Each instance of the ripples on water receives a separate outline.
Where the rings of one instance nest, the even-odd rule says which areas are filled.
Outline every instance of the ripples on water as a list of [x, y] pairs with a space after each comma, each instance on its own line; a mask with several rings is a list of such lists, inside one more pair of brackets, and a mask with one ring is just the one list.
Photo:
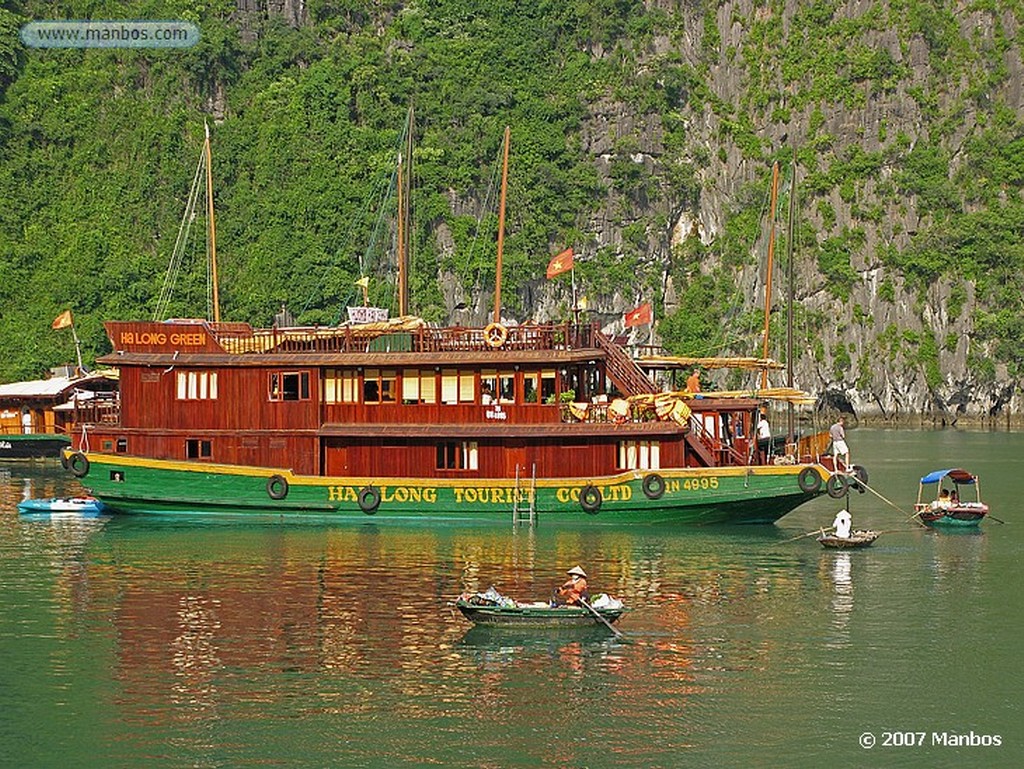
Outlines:
[[[830, 520], [835, 502], [821, 500], [772, 527], [669, 530], [662, 528], [518, 531], [502, 526], [462, 527], [361, 525], [329, 526], [147, 518], [31, 519], [13, 512], [29, 484], [33, 497], [67, 494], [62, 477], [48, 471], [0, 480], [0, 650], [7, 664], [0, 698], [6, 717], [0, 744], [22, 765], [51, 765], [55, 755], [75, 755], [77, 766], [637, 766], [819, 766], [824, 751], [859, 765], [891, 765], [892, 752], [869, 764], [855, 740], [863, 730], [963, 728], [1017, 734], [1019, 699], [1006, 671], [1022, 672], [1014, 650], [1020, 629], [1020, 599], [1010, 585], [1022, 545], [1010, 528], [960, 536], [906, 528], [859, 552], [826, 552], [811, 539], [785, 541]], [[590, 572], [592, 590], [620, 596], [632, 610], [619, 623], [628, 644], [604, 632], [517, 634], [471, 627], [449, 604], [459, 593], [494, 587], [519, 599], [545, 598], [576, 562]], [[895, 528], [899, 517], [856, 499], [855, 518]], [[949, 760], [953, 753], [917, 752], [925, 766]]]

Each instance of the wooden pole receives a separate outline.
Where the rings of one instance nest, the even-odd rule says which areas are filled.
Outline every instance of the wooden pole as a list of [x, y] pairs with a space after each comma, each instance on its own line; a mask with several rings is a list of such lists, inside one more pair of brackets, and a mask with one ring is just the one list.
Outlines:
[[[770, 224], [766, 281], [763, 340], [763, 358], [767, 359], [769, 350], [769, 330], [771, 306], [772, 280], [774, 252], [775, 228], [775, 213], [778, 189], [779, 165], [777, 161], [773, 165], [769, 220]], [[762, 372], [761, 388], [766, 388], [768, 383], [768, 372], [766, 367]]]
[[508, 164], [510, 136], [510, 127], [506, 126], [504, 137], [503, 164], [500, 198], [497, 250], [497, 260], [494, 308], [494, 323], [501, 323], [501, 290], [503, 250]]
[[210, 131], [207, 122], [205, 126], [205, 142], [204, 146], [206, 169], [207, 202], [208, 216], [208, 235], [210, 248], [213, 318], [214, 322], [220, 322], [220, 317], [216, 244], [216, 235], [213, 196], [212, 177], [212, 156], [210, 138]]

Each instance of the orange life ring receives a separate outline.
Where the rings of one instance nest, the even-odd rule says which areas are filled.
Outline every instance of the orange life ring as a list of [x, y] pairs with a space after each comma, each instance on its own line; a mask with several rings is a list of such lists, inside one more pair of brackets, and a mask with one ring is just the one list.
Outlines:
[[508, 328], [502, 324], [497, 322], [493, 322], [484, 328], [485, 339], [488, 345], [494, 348], [499, 348], [504, 345], [508, 338]]

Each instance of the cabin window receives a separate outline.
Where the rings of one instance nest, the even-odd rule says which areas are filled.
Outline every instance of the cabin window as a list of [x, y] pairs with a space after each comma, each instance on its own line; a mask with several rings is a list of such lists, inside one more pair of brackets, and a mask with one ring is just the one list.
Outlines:
[[323, 401], [328, 404], [347, 403], [358, 403], [358, 375], [353, 371], [334, 369], [325, 369], [323, 376]]
[[481, 397], [480, 402], [486, 406], [497, 401], [498, 397], [498, 375], [496, 370], [483, 370], [481, 373]]
[[498, 384], [497, 395], [499, 403], [515, 403], [516, 399], [515, 372], [499, 372], [498, 377]]
[[442, 385], [441, 392], [443, 405], [455, 405], [461, 403], [473, 403], [475, 399], [475, 376], [473, 371], [461, 371], [453, 369], [444, 369], [442, 373]]
[[176, 399], [181, 400], [196, 400], [217, 399], [218, 395], [217, 378], [217, 372], [195, 371], [178, 371], [176, 381]]
[[431, 404], [436, 403], [436, 382], [433, 370], [424, 370], [408, 369], [402, 371], [402, 402], [406, 404]]
[[646, 469], [655, 470], [660, 469], [660, 444], [655, 441], [619, 441], [618, 446], [618, 468], [623, 470], [634, 469]]
[[397, 370], [366, 369], [364, 374], [363, 387], [363, 402], [368, 404], [381, 403], [392, 403], [396, 401], [397, 387]]
[[211, 457], [211, 442], [207, 440], [189, 439], [186, 442], [186, 459], [202, 459]]
[[541, 387], [540, 391], [542, 403], [554, 403], [556, 396], [556, 372], [553, 370], [540, 371], [540, 379]]
[[538, 372], [531, 372], [523, 374], [523, 403], [530, 404], [535, 404], [539, 402], [539, 392], [540, 376]]
[[309, 372], [271, 372], [269, 376], [269, 400], [274, 401], [310, 400], [309, 377]]
[[437, 470], [478, 470], [478, 445], [476, 441], [455, 441], [438, 444], [437, 449]]

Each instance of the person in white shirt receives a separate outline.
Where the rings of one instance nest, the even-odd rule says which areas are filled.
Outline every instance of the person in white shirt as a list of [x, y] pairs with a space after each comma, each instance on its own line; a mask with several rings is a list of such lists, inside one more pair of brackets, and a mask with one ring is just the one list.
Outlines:
[[837, 513], [833, 522], [833, 526], [836, 536], [844, 539], [849, 538], [852, 524], [852, 518], [850, 514], [847, 510], [843, 509]]

